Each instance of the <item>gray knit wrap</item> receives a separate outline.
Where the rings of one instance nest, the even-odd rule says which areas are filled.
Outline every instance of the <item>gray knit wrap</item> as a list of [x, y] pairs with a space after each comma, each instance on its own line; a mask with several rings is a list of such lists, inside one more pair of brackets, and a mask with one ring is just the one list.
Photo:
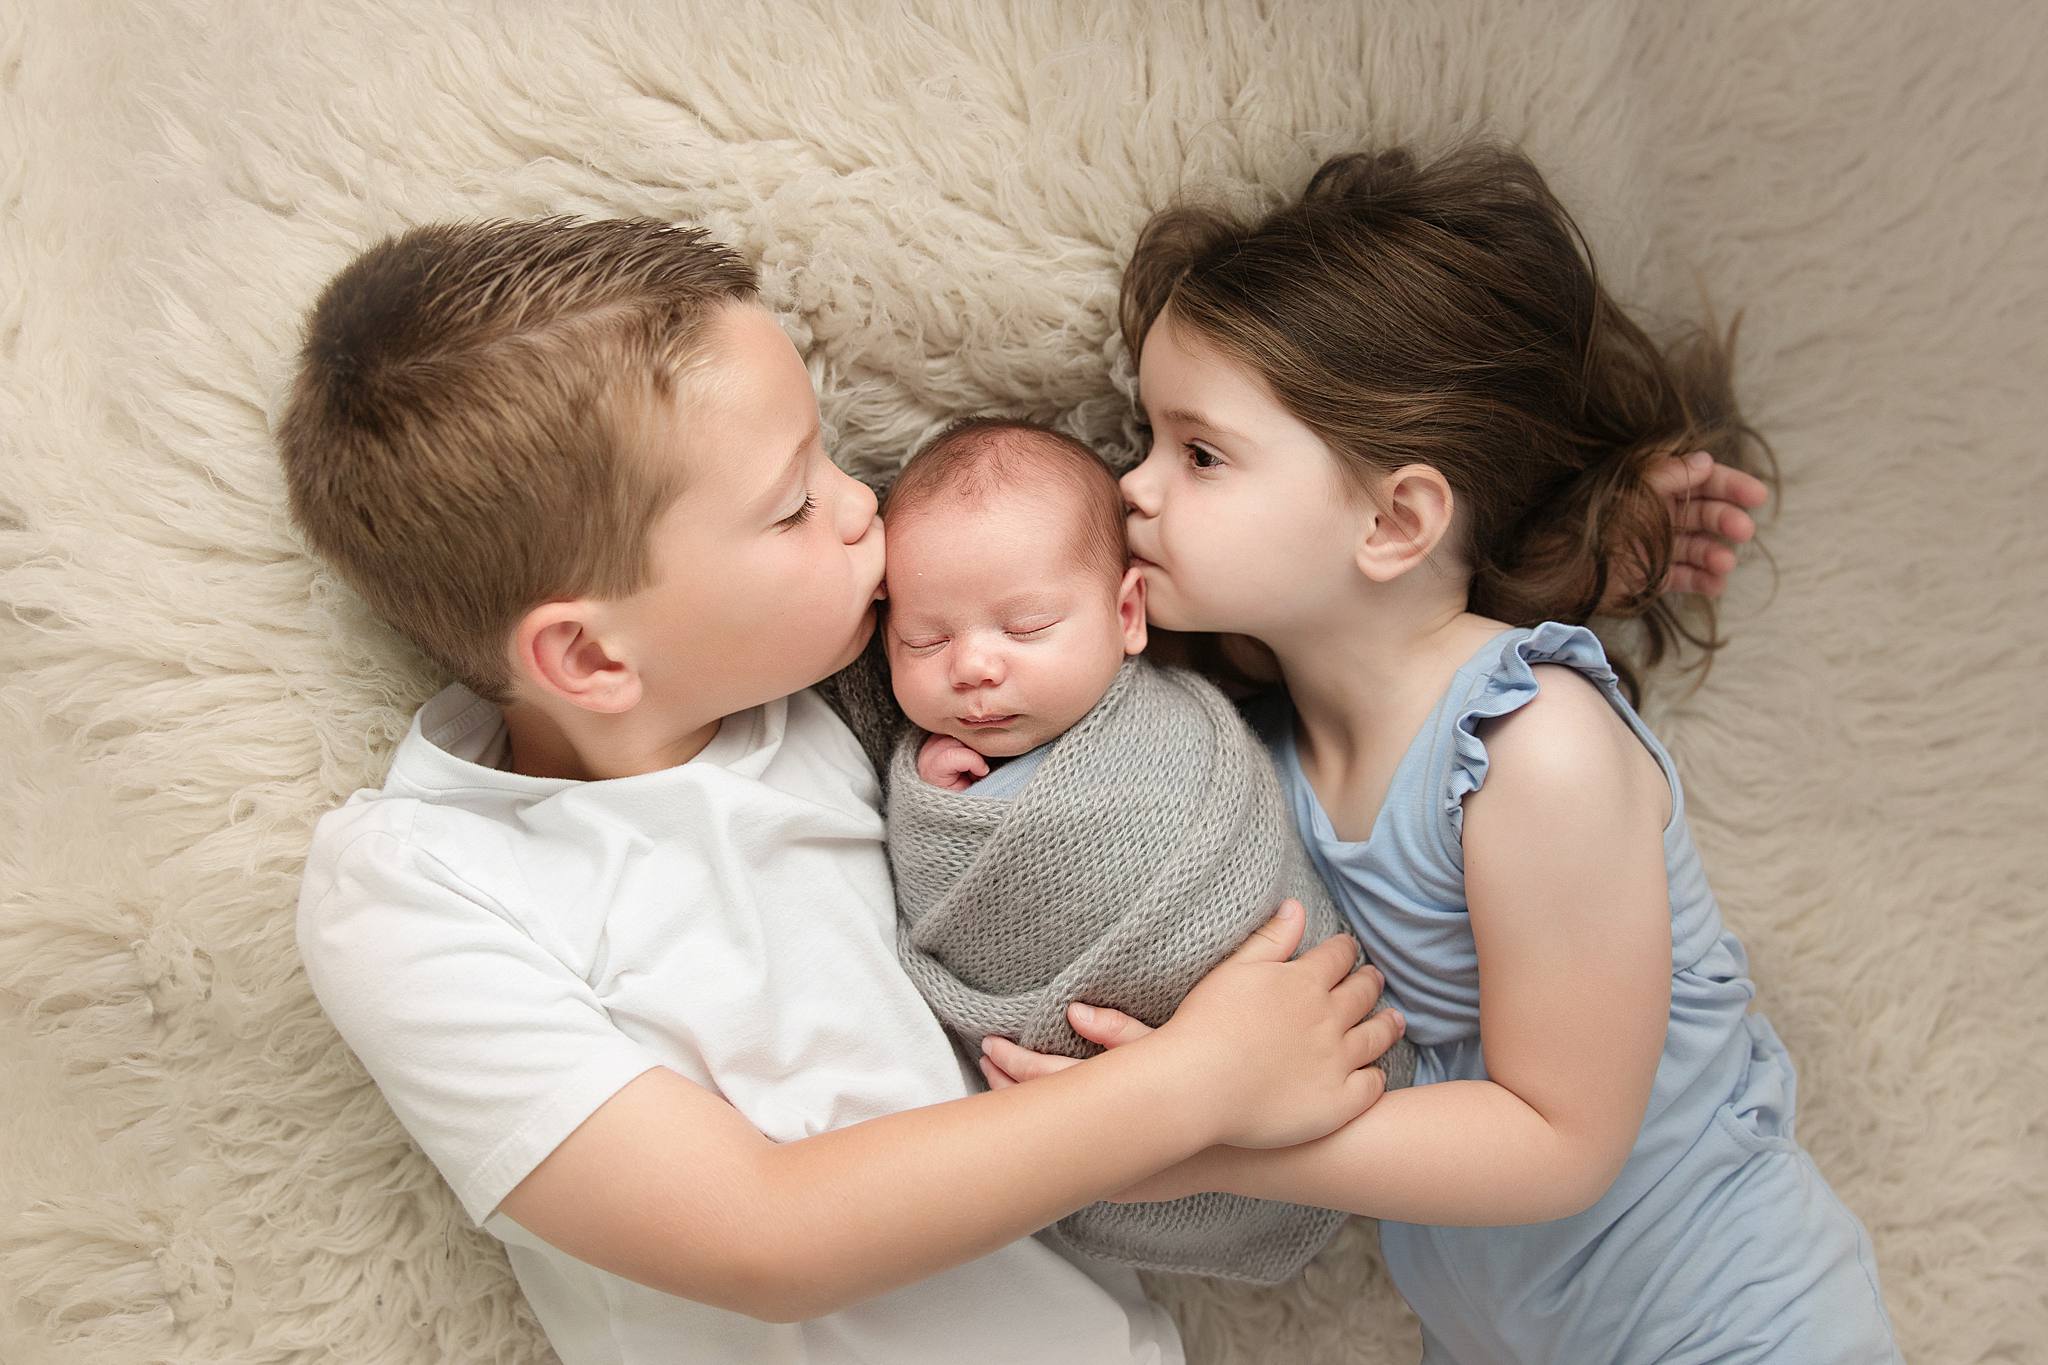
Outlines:
[[[1307, 910], [1304, 948], [1340, 931], [1340, 920], [1300, 845], [1267, 753], [1225, 696], [1197, 674], [1128, 659], [1097, 706], [1057, 741], [1023, 791], [1010, 801], [950, 792], [920, 780], [914, 765], [925, 734], [912, 726], [895, 747], [886, 784], [888, 839], [899, 911], [897, 944], [905, 969], [967, 1057], [977, 1057], [985, 1034], [1002, 1034], [1034, 1050], [1084, 1058], [1102, 1050], [1070, 1029], [1064, 1009], [1074, 999], [1115, 1008], [1156, 1027], [1164, 1023], [1191, 987], [1269, 917], [1283, 896], [1295, 896]], [[1331, 1238], [1347, 1217], [1342, 1212], [1217, 1193], [1165, 1202], [1091, 1205], [1061, 1220], [1043, 1234], [1088, 1254], [1142, 1268], [1273, 1284], [1295, 1275]], [[1404, 1041], [1381, 1064], [1395, 1085], [1412, 1078], [1414, 1052]]]

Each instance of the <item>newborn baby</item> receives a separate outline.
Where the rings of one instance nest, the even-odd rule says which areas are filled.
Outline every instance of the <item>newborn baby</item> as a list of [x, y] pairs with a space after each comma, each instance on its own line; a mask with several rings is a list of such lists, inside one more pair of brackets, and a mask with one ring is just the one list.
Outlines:
[[885, 511], [890, 601], [885, 641], [895, 695], [906, 716], [928, 734], [916, 756], [916, 775], [932, 785], [989, 796], [1014, 796], [1054, 741], [1095, 707], [1128, 657], [1140, 654], [1146, 643], [1144, 579], [1128, 562], [1121, 495], [1107, 467], [1086, 448], [1056, 433], [1014, 424], [979, 421], [955, 426], [910, 461], [889, 494]]
[[[1225, 696], [1195, 673], [1146, 663], [1145, 582], [1128, 564], [1121, 494], [1108, 468], [1080, 442], [1027, 424], [978, 420], [949, 429], [907, 463], [883, 506], [888, 552], [885, 648], [895, 698], [912, 723], [889, 756], [886, 806], [904, 966], [967, 1057], [978, 1056], [982, 1037], [1001, 1033], [1032, 1049], [1082, 1057], [1100, 1050], [1071, 1031], [1064, 1010], [1074, 999], [1115, 1008], [1159, 1026], [1190, 988], [1291, 895], [1307, 909], [1304, 948], [1339, 931], [1339, 922], [1298, 841], [1265, 750]], [[1164, 1203], [1091, 1205], [1046, 1232], [1081, 1251], [1143, 1267], [1273, 1283], [1295, 1274], [1345, 1221], [1341, 1213], [1212, 1193]], [[1404, 1040], [1382, 1062], [1393, 1085], [1412, 1075], [1413, 1053]]]

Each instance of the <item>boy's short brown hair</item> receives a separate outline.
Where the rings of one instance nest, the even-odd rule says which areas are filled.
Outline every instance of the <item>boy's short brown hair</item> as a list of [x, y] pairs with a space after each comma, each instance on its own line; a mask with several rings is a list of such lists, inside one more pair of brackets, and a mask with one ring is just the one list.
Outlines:
[[554, 218], [418, 226], [365, 251], [328, 283], [309, 315], [304, 346], [278, 436], [292, 517], [312, 546], [382, 617], [458, 680], [493, 702], [509, 700], [508, 632], [529, 608], [556, 597], [630, 595], [647, 582], [649, 528], [682, 492], [683, 471], [672, 458], [656, 461], [649, 448], [707, 323], [722, 306], [755, 298], [755, 272], [738, 254], [697, 230], [644, 219], [594, 221]]

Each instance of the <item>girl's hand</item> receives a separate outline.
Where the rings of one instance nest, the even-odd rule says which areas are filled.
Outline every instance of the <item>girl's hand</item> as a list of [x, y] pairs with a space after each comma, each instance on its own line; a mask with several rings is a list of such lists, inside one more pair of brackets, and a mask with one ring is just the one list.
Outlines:
[[928, 737], [920, 749], [916, 766], [920, 778], [931, 785], [955, 792], [964, 791], [975, 780], [988, 774], [989, 766], [985, 758], [959, 740], [949, 736], [935, 734]]
[[[1650, 485], [1669, 502], [1674, 535], [1671, 567], [1660, 591], [1673, 595], [1696, 593], [1715, 599], [1722, 595], [1738, 561], [1732, 545], [1750, 541], [1757, 531], [1751, 511], [1768, 502], [1768, 490], [1762, 481], [1743, 471], [1719, 464], [1708, 451], [1665, 457], [1649, 475]], [[1641, 586], [1639, 578], [1625, 572], [1615, 575], [1601, 610], [1609, 610], [1633, 597]]]

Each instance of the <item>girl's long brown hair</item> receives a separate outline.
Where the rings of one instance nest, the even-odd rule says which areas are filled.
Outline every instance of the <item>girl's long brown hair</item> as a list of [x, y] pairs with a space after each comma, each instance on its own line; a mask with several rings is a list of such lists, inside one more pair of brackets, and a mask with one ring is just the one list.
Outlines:
[[[1253, 368], [1287, 409], [1321, 436], [1360, 479], [1419, 462], [1443, 473], [1465, 515], [1470, 611], [1517, 625], [1586, 621], [1595, 611], [1639, 622], [1643, 667], [1654, 666], [1683, 639], [1700, 649], [1702, 669], [1720, 644], [1712, 601], [1698, 598], [1694, 622], [1657, 591], [1671, 564], [1672, 529], [1666, 503], [1645, 481], [1655, 459], [1668, 453], [1707, 448], [1724, 464], [1757, 471], [1771, 452], [1741, 417], [1731, 386], [1732, 327], [1725, 338], [1698, 327], [1662, 349], [1600, 287], [1585, 239], [1532, 164], [1517, 151], [1482, 142], [1423, 163], [1404, 150], [1342, 155], [1323, 164], [1299, 199], [1249, 223], [1216, 208], [1182, 205], [1155, 214], [1142, 232], [1123, 280], [1120, 325], [1133, 355], [1169, 303], [1173, 322]], [[1631, 700], [1642, 695], [1635, 661], [1609, 652]], [[1643, 585], [1607, 603], [1616, 581]]]

